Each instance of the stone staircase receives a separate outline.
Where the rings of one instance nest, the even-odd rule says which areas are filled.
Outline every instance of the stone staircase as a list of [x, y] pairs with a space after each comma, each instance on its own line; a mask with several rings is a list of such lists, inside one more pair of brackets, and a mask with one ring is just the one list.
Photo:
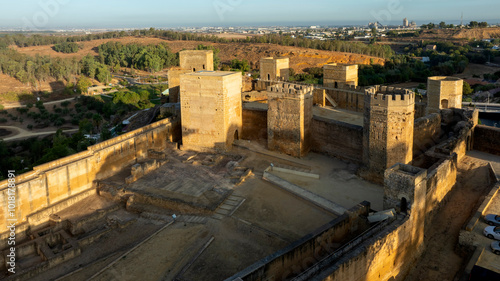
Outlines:
[[230, 195], [216, 210], [214, 215], [212, 217], [216, 219], [220, 220], [227, 216], [231, 216], [243, 203], [246, 199], [242, 197], [233, 195]]

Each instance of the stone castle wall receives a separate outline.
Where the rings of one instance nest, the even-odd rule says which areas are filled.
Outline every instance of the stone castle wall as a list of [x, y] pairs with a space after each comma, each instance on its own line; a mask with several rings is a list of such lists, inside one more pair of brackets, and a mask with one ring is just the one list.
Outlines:
[[487, 126], [479, 125], [475, 127], [474, 136], [474, 149], [484, 152], [489, 153], [496, 155], [500, 155], [500, 145], [497, 143], [500, 139], [500, 128], [498, 128]]
[[[107, 178], [117, 173], [127, 166], [146, 158], [149, 149], [162, 150], [167, 146], [167, 142], [178, 141], [180, 137], [179, 133], [180, 122], [177, 120], [165, 119], [152, 124], [101, 143], [91, 146], [85, 151], [38, 166], [31, 171], [17, 176], [16, 181], [17, 192], [16, 197], [16, 216], [19, 233], [17, 239], [23, 239], [24, 232], [20, 232], [29, 227], [34, 228], [43, 223], [47, 222], [53, 210], [59, 210], [90, 195], [89, 190], [95, 192], [93, 181]], [[8, 216], [5, 208], [0, 208], [0, 242], [0, 249], [5, 247], [6, 228]], [[8, 182], [5, 180], [0, 183], [0, 200], [3, 206], [7, 206], [7, 191]]]
[[325, 254], [335, 250], [335, 244], [340, 242], [348, 236], [358, 230], [363, 222], [363, 219], [359, 216], [366, 216], [369, 211], [369, 202], [362, 202], [344, 214], [285, 248], [274, 253], [258, 261], [244, 270], [229, 278], [225, 281], [242, 280], [246, 281], [267, 280], [288, 280], [299, 272], [308, 268], [310, 265], [320, 261]]
[[311, 151], [324, 154], [341, 159], [353, 162], [358, 164], [362, 164], [363, 150], [363, 127], [349, 124], [316, 116], [314, 116], [312, 121], [311, 130], [312, 139], [311, 143]]
[[416, 158], [424, 153], [432, 147], [439, 143], [442, 134], [441, 129], [441, 115], [436, 113], [426, 116], [421, 118], [415, 119], [414, 128], [413, 154], [413, 158]]

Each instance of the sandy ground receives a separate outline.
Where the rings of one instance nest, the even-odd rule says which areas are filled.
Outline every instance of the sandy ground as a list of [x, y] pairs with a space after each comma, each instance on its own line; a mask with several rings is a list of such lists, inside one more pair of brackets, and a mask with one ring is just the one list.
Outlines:
[[405, 281], [430, 280], [454, 280], [455, 276], [460, 273], [461, 268], [464, 264], [464, 258], [454, 251], [457, 244], [460, 230], [470, 217], [478, 201], [487, 189], [488, 173], [487, 163], [481, 160], [469, 157], [464, 157], [458, 168], [457, 183], [455, 187], [451, 192], [447, 201], [435, 216], [426, 233], [424, 242], [427, 247], [416, 266], [410, 272]]
[[[54, 280], [58, 276], [73, 272], [60, 280], [74, 281], [86, 280], [97, 272], [105, 269], [95, 280], [136, 280], [140, 278], [147, 280], [172, 280], [176, 278], [183, 280], [222, 280], [249, 266], [260, 259], [282, 248], [336, 218], [336, 216], [261, 179], [263, 171], [272, 163], [283, 165], [302, 167], [309, 165], [311, 169], [323, 174], [333, 172], [332, 167], [343, 168], [345, 164], [320, 156], [314, 156], [303, 159], [297, 159], [290, 157], [275, 157], [253, 152], [247, 149], [236, 147], [233, 152], [245, 157], [239, 166], [252, 168], [255, 175], [236, 187], [231, 195], [245, 199], [235, 212], [220, 219], [210, 216], [204, 216], [205, 222], [199, 223], [178, 221], [167, 227], [131, 252], [125, 253], [166, 224], [130, 213], [125, 216], [138, 217], [134, 223], [126, 228], [114, 230], [90, 246], [84, 249], [81, 256], [40, 275], [34, 280]], [[90, 210], [101, 209], [103, 204], [102, 199], [76, 204], [61, 214], [61, 218], [71, 218], [83, 208]], [[207, 248], [196, 258], [196, 256], [211, 237], [215, 238]], [[168, 217], [172, 214], [165, 209], [163, 216]], [[158, 177], [159, 173], [153, 173], [145, 177]], [[328, 170], [319, 168], [329, 165]], [[122, 173], [121, 177], [126, 177], [128, 173]], [[113, 266], [105, 268], [116, 260]], [[182, 268], [187, 269], [180, 275]], [[192, 262], [189, 268], [184, 267]]]
[[499, 67], [487, 66], [488, 65], [476, 64], [470, 63], [463, 73], [453, 75], [454, 77], [458, 77], [464, 79], [474, 79], [473, 75], [479, 75], [481, 80], [482, 79], [484, 74], [492, 74], [499, 71], [500, 69]]

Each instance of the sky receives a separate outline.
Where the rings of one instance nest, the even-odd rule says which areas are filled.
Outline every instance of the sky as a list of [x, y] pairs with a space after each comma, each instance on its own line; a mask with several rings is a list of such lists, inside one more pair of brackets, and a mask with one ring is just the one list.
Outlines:
[[48, 29], [53, 28], [129, 28], [203, 26], [241, 26], [250, 25], [254, 26], [279, 25], [339, 25], [364, 24], [377, 21], [385, 25], [392, 24], [401, 24], [404, 17], [419, 24], [444, 21], [451, 23], [459, 23], [463, 11], [465, 22], [476, 21], [500, 22], [500, 1], [496, 0], [340, 0], [183, 0], [174, 1], [166, 0], [145, 0], [139, 1], [115, 0], [0, 0], [0, 28]]

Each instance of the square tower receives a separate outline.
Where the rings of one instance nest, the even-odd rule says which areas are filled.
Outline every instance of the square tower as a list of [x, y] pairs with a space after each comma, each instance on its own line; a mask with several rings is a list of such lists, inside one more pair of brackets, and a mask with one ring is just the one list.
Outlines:
[[185, 69], [170, 69], [168, 72], [169, 97], [169, 103], [179, 103], [180, 101], [180, 76], [183, 74], [192, 72], [191, 70]]
[[260, 63], [260, 79], [268, 81], [275, 80], [288, 81], [289, 77], [289, 58], [279, 58], [268, 57], [264, 58], [261, 58]]
[[296, 157], [306, 156], [310, 149], [311, 143], [310, 128], [312, 120], [313, 93], [313, 87], [286, 83], [281, 83], [268, 87], [268, 149], [281, 152]]
[[401, 89], [397, 89], [385, 87], [375, 86], [367, 89], [365, 95], [365, 101], [363, 139], [363, 161], [375, 181], [382, 179], [386, 169], [398, 163], [405, 164], [409, 164], [413, 159], [414, 110], [415, 100], [415, 95], [413, 91]]
[[463, 80], [459, 78], [451, 77], [438, 76], [434, 77], [428, 77], [427, 97], [428, 101], [427, 110], [427, 114], [436, 113], [440, 113], [441, 109], [455, 108], [460, 109], [462, 108]]
[[185, 149], [200, 151], [215, 151], [220, 152], [230, 150], [233, 142], [241, 132], [242, 126], [242, 104], [241, 100], [242, 80], [242, 76], [241, 72], [237, 72], [218, 71], [216, 72], [199, 72], [186, 74], [182, 74], [180, 79], [181, 89], [181, 96], [180, 100], [181, 106], [182, 142]]
[[185, 50], [179, 52], [180, 68], [183, 69], [190, 70], [193, 72], [205, 70], [210, 71], [214, 71], [213, 50]]
[[358, 87], [358, 65], [343, 65], [335, 63], [330, 63], [332, 64], [327, 64], [323, 66], [324, 74], [323, 83], [325, 87], [336, 88], [341, 85], [348, 85]]

